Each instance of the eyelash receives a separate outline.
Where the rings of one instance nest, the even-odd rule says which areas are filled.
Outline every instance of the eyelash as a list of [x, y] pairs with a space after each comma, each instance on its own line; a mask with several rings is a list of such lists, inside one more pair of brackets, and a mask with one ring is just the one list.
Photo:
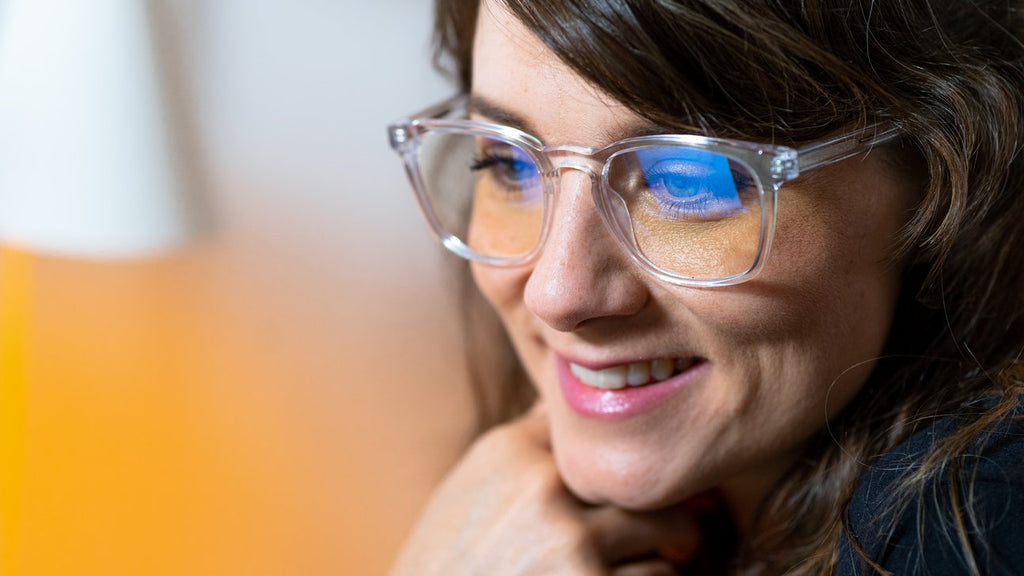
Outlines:
[[498, 164], [500, 162], [510, 162], [515, 161], [511, 158], [499, 158], [498, 156], [485, 152], [475, 157], [469, 167], [470, 171], [475, 172], [491, 168]]
[[[672, 218], [677, 218], [682, 214], [693, 216], [704, 217], [710, 215], [717, 218], [726, 217], [735, 212], [720, 213], [712, 208], [717, 199], [714, 193], [703, 192], [693, 196], [685, 197], [675, 197], [670, 194], [658, 199], [662, 212]], [[735, 170], [731, 170], [731, 176], [736, 185], [737, 196], [741, 197], [755, 187], [752, 179]], [[672, 177], [678, 175], [678, 172], [670, 169], [664, 169], [660, 171], [656, 170], [648, 176], [663, 177]]]
[[532, 167], [535, 173], [537, 168], [530, 162], [519, 159], [511, 155], [506, 155], [489, 152], [481, 152], [479, 156], [475, 157], [469, 167], [471, 172], [476, 172], [502, 166], [515, 170], [521, 167]]

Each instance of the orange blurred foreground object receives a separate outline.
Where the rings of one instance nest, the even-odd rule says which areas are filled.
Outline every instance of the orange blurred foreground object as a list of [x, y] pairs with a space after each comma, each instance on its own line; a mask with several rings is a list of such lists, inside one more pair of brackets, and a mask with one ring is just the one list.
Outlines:
[[31, 258], [28, 253], [15, 249], [0, 250], [0, 574], [16, 574], [21, 572], [21, 524], [26, 452], [25, 415], [25, 329], [28, 324], [27, 314], [30, 308], [30, 292]]
[[[452, 370], [446, 357], [407, 346], [417, 336], [383, 316], [385, 335], [356, 317], [348, 325], [309, 293], [316, 290], [298, 278], [283, 282], [265, 260], [251, 267], [226, 265], [214, 250], [193, 250], [165, 260], [143, 263], [92, 263], [5, 252], [1, 270], [5, 291], [3, 297], [2, 518], [0, 574], [6, 575], [246, 575], [382, 573], [434, 482], [456, 454], [468, 421], [465, 401], [456, 394], [438, 395], [438, 388], [460, 390], [458, 382], [430, 383]], [[379, 344], [397, 339], [410, 365], [395, 367], [395, 353]], [[372, 313], [395, 302], [366, 305]]]

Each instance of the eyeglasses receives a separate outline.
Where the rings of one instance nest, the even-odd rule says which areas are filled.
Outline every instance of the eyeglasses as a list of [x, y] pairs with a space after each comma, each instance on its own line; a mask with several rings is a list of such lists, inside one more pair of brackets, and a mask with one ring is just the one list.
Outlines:
[[900, 131], [893, 125], [876, 125], [796, 148], [693, 135], [662, 135], [628, 138], [599, 149], [565, 145], [547, 147], [538, 138], [515, 128], [468, 119], [468, 98], [461, 94], [389, 126], [390, 145], [401, 157], [426, 220], [447, 249], [464, 258], [496, 266], [516, 266], [530, 263], [538, 256], [549, 234], [559, 176], [571, 169], [589, 175], [594, 204], [606, 228], [632, 260], [659, 279], [677, 285], [707, 287], [737, 284], [753, 277], [764, 267], [774, 235], [777, 199], [780, 186], [803, 172], [837, 163], [895, 138]]

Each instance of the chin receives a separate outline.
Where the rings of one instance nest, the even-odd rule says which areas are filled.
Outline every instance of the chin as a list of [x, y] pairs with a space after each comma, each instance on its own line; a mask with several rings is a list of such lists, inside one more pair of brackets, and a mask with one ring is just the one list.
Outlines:
[[675, 504], [700, 491], [695, 485], [693, 490], [687, 489], [688, 480], [665, 468], [663, 463], [647, 459], [617, 458], [613, 455], [595, 458], [591, 452], [590, 457], [577, 457], [566, 451], [559, 451], [556, 446], [555, 454], [558, 470], [567, 488], [582, 501], [595, 505], [613, 505], [627, 510], [644, 511], [658, 509]]

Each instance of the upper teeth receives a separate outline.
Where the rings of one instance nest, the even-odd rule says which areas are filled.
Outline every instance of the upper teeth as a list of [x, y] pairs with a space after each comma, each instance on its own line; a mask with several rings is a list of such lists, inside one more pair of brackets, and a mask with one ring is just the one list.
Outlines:
[[[646, 384], [653, 379], [655, 381], [662, 381], [672, 376], [676, 369], [677, 361], [661, 359], [650, 362], [639, 362], [616, 366], [598, 370], [592, 370], [570, 362], [569, 366], [572, 374], [584, 384], [603, 389], [621, 389], [627, 385], [638, 386]], [[680, 359], [679, 364], [689, 364]]]

